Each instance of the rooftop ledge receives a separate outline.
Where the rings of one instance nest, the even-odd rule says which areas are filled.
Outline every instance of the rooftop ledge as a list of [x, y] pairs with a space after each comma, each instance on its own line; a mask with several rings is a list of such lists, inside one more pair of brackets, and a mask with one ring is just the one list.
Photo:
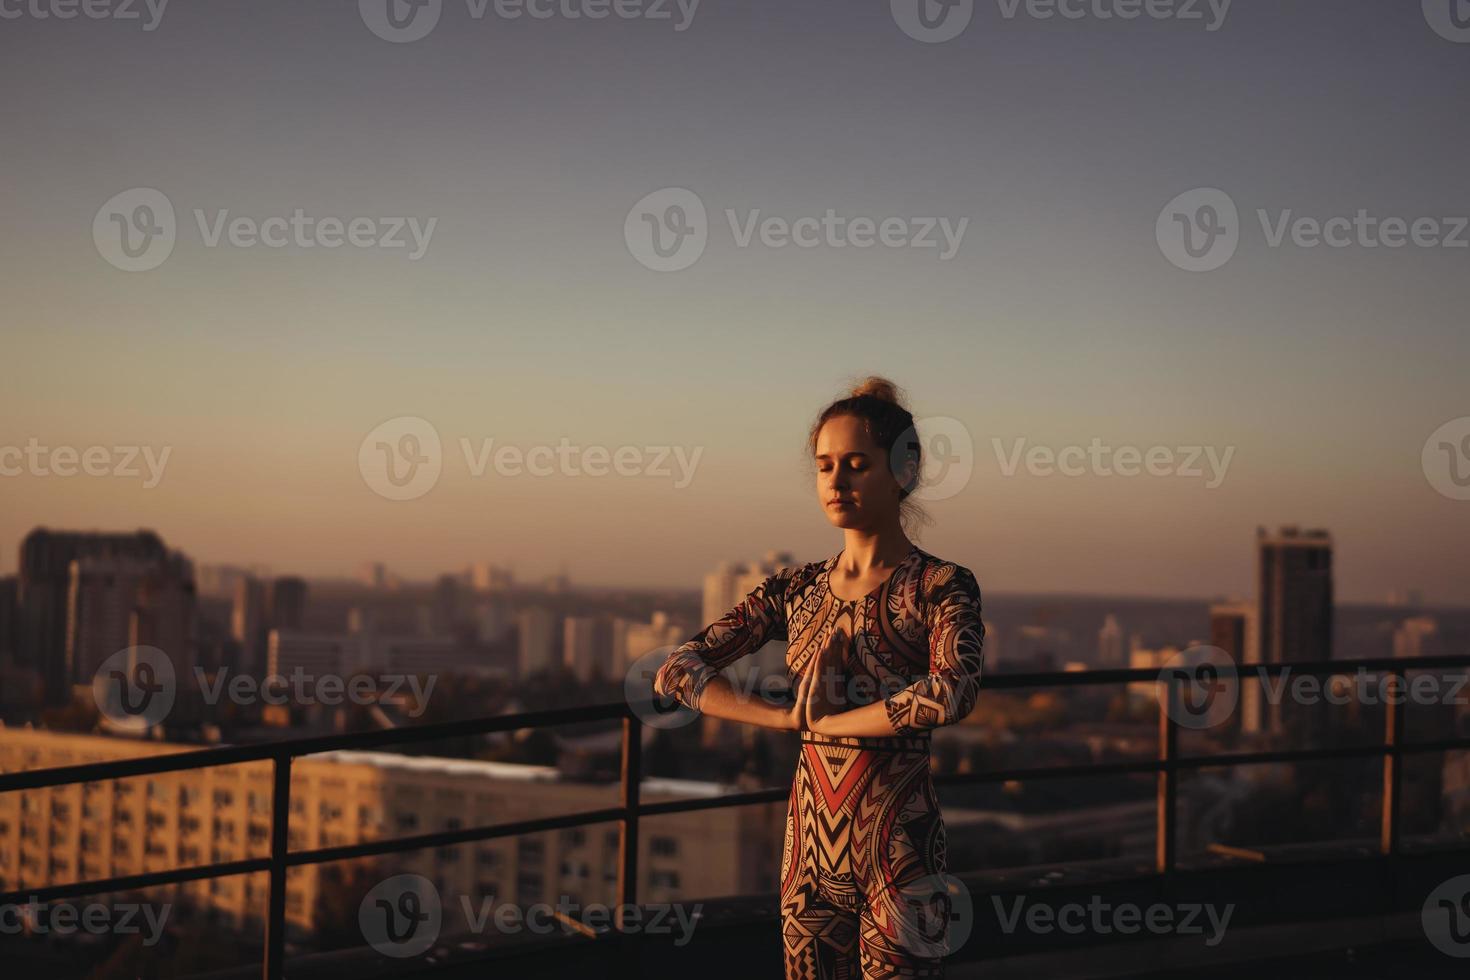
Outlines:
[[[975, 902], [971, 938], [946, 961], [949, 980], [1007, 980], [1025, 978], [1163, 978], [1181, 970], [1200, 980], [1236, 978], [1245, 968], [1262, 977], [1289, 976], [1296, 980], [1411, 976], [1428, 980], [1464, 978], [1465, 963], [1433, 948], [1424, 935], [1420, 912], [1426, 897], [1444, 880], [1470, 872], [1470, 850], [1443, 850], [1387, 857], [1299, 847], [1262, 863], [1246, 859], [1159, 876], [1144, 862], [1106, 861], [959, 875]], [[670, 937], [605, 934], [590, 939], [577, 933], [498, 935], [492, 945], [479, 935], [445, 936], [431, 951], [413, 959], [393, 959], [366, 948], [288, 956], [285, 969], [291, 980], [326, 980], [344, 975], [370, 980], [403, 977], [480, 980], [492, 970], [526, 980], [535, 978], [698, 975], [701, 980], [782, 976], [776, 897], [768, 895], [704, 899], [699, 926], [686, 946], [675, 947]], [[1235, 905], [1229, 926], [1213, 946], [1202, 935], [1102, 934], [1095, 932], [1031, 934], [1022, 926], [1006, 932], [997, 909], [1013, 910], [1017, 904], [1087, 904], [1095, 900], [1108, 904]], [[261, 970], [255, 966], [208, 974], [197, 980], [254, 980]]]

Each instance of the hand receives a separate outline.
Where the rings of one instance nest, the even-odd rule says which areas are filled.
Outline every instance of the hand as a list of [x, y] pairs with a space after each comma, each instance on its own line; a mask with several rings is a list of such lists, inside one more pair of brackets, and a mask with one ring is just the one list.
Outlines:
[[844, 633], [837, 631], [809, 665], [805, 696], [801, 701], [801, 729], [820, 733], [822, 719], [846, 709], [841, 691], [837, 686], [843, 675], [842, 671], [848, 638]]

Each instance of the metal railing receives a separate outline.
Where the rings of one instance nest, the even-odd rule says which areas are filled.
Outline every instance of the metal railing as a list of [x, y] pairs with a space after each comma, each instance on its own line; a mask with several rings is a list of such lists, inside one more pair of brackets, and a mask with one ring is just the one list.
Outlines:
[[[642, 803], [641, 720], [629, 704], [621, 702], [407, 727], [189, 751], [115, 761], [0, 774], [0, 793], [265, 761], [273, 763], [273, 789], [269, 856], [24, 889], [0, 894], [0, 905], [23, 900], [43, 901], [148, 888], [250, 873], [268, 872], [270, 882], [262, 976], [267, 980], [281, 980], [284, 974], [284, 940], [287, 872], [290, 868], [616, 821], [620, 824], [617, 890], [620, 908], [636, 905], [638, 831], [640, 817], [784, 801], [790, 788], [777, 788], [705, 798]], [[291, 763], [297, 757], [342, 750], [355, 750], [613, 719], [622, 721], [619, 806], [535, 819], [297, 851], [288, 848]], [[1155, 872], [1169, 876], [1176, 868], [1178, 779], [1183, 771], [1258, 764], [1382, 758], [1383, 801], [1379, 852], [1390, 856], [1399, 853], [1402, 768], [1405, 755], [1470, 749], [1470, 736], [1406, 743], [1404, 705], [1386, 700], [1384, 738], [1379, 744], [1189, 756], [1179, 755], [1177, 712], [1184, 674], [1145, 669], [1110, 669], [1060, 673], [987, 674], [981, 687], [993, 690], [1068, 688], [1148, 682], [1166, 683], [1168, 690], [1158, 701], [1159, 748], [1155, 759], [944, 774], [935, 779], [937, 785], [971, 785], [1047, 779], [1154, 774], [1157, 800]], [[1219, 666], [1217, 676], [1337, 675], [1358, 671], [1386, 675], [1390, 692], [1403, 691], [1406, 672], [1470, 667], [1470, 656]], [[626, 933], [628, 923], [619, 919], [616, 931]]]

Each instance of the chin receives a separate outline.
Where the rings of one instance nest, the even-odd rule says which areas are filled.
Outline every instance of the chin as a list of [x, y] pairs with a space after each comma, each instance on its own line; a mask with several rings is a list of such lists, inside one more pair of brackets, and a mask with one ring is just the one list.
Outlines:
[[833, 526], [844, 529], [860, 528], [866, 525], [862, 515], [858, 510], [841, 511], [830, 508], [823, 508], [829, 521]]

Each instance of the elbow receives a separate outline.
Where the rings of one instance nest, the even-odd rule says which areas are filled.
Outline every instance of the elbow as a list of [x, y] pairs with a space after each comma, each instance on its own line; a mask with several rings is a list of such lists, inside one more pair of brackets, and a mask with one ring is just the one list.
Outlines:
[[653, 694], [658, 697], [674, 697], [677, 689], [677, 656], [670, 656], [655, 672], [652, 679]]
[[943, 700], [946, 709], [935, 719], [934, 728], [946, 727], [961, 722], [971, 714], [978, 700], [980, 680], [978, 671], [971, 674], [955, 675], [951, 674], [934, 676], [934, 680], [938, 688], [946, 692], [946, 696]]
[[972, 712], [978, 700], [979, 684], [979, 677], [965, 678], [956, 694], [954, 710], [946, 723], [951, 724], [957, 723], [968, 717]]

